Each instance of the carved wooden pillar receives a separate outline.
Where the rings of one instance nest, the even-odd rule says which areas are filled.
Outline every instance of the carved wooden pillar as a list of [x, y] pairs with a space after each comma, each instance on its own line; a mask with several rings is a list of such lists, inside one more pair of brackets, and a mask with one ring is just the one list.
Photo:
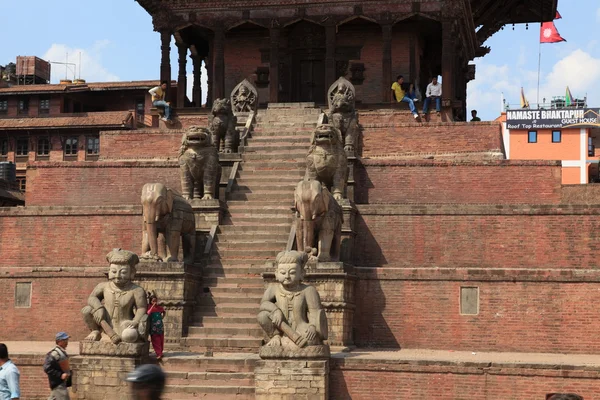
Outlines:
[[330, 23], [325, 27], [326, 39], [325, 68], [325, 80], [326, 78], [325, 90], [327, 91], [329, 87], [336, 79], [336, 64], [335, 60], [336, 38], [336, 32], [337, 28], [335, 23]]
[[448, 21], [442, 23], [442, 92], [443, 99], [452, 101], [455, 99], [454, 84], [456, 59], [456, 52], [454, 44], [453, 31], [452, 27], [454, 22]]
[[386, 24], [382, 25], [382, 102], [387, 103], [391, 102], [391, 91], [390, 89], [393, 82], [392, 77], [392, 55], [391, 51], [392, 41], [392, 26], [391, 22]]
[[177, 96], [177, 108], [185, 108], [185, 103], [187, 84], [186, 66], [187, 62], [187, 56], [188, 48], [187, 44], [181, 43], [177, 44], [179, 57], [178, 60], [178, 65], [179, 69], [178, 73]]
[[169, 96], [169, 91], [171, 83], [171, 73], [170, 54], [170, 50], [171, 36], [172, 34], [170, 30], [160, 30], [161, 40], [161, 53], [160, 76], [160, 82], [167, 81], [167, 93]]
[[192, 101], [196, 107], [202, 107], [202, 99], [201, 76], [201, 67], [203, 59], [200, 55], [192, 55], [193, 65], [193, 80], [192, 97]]
[[273, 103], [277, 103], [279, 100], [279, 55], [280, 33], [280, 27], [270, 27], [270, 44], [269, 85], [269, 102]]
[[213, 99], [225, 98], [224, 69], [225, 68], [224, 61], [224, 46], [225, 36], [223, 27], [217, 27], [214, 32], [213, 45], [213, 80], [212, 91]]
[[205, 60], [206, 64], [207, 78], [207, 95], [206, 102], [207, 108], [212, 107], [213, 101], [213, 75], [214, 77], [213, 70], [213, 52], [211, 48]]

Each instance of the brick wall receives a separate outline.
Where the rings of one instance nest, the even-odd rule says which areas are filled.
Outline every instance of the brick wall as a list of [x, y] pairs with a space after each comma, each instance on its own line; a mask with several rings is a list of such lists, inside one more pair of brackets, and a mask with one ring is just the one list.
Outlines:
[[[45, 359], [45, 354], [27, 354], [11, 353], [11, 349], [9, 345], [9, 355], [11, 359], [17, 366], [20, 372], [20, 381], [21, 399], [34, 400], [38, 400], [47, 399], [50, 393], [49, 385], [47, 376], [44, 372], [42, 367]], [[50, 352], [51, 346], [48, 350]]]
[[142, 227], [141, 206], [133, 207], [51, 207], [45, 208], [31, 207], [16, 209], [3, 209], [0, 215], [0, 230], [2, 237], [0, 244], [0, 267], [14, 268], [21, 267], [41, 267], [45, 266], [60, 267], [101, 266], [106, 265], [105, 256], [112, 248], [119, 247], [137, 252], [141, 249], [141, 231]]
[[357, 219], [355, 246], [355, 265], [369, 267], [417, 268], [428, 267], [535, 268], [597, 268], [600, 253], [600, 242], [596, 239], [600, 228], [599, 210], [592, 206], [562, 206], [470, 205], [449, 206], [439, 205], [388, 205], [358, 206], [360, 215]]
[[561, 167], [559, 162], [496, 161], [476, 162], [450, 162], [427, 160], [408, 161], [381, 159], [364, 159], [355, 172], [355, 199], [357, 203], [466, 203], [509, 204], [520, 203], [543, 204], [555, 204], [561, 202]]
[[592, 205], [599, 204], [600, 200], [600, 184], [576, 184], [572, 185], [562, 185], [562, 202], [566, 204], [588, 204]]
[[[600, 299], [600, 294], [597, 289], [599, 274], [590, 272], [590, 282], [586, 282], [574, 273], [563, 276], [547, 270], [542, 273], [533, 274], [536, 278], [522, 278], [524, 274], [503, 269], [491, 272], [478, 269], [455, 269], [425, 273], [412, 273], [408, 271], [391, 271], [383, 269], [374, 273], [364, 273], [356, 284], [357, 307], [354, 318], [355, 344], [359, 347], [369, 347], [427, 349], [470, 351], [597, 354], [600, 350], [600, 344], [596, 339], [597, 325], [592, 322], [596, 320], [598, 313], [596, 305]], [[461, 287], [475, 287], [479, 289], [479, 313], [475, 315], [461, 315], [460, 300]], [[366, 279], [365, 275], [369, 276], [377, 279]], [[565, 282], [568, 278], [574, 282]]]
[[145, 130], [125, 131], [104, 131], [100, 133], [100, 142], [101, 154], [100, 159], [132, 160], [177, 158], [184, 130], [157, 130], [143, 129]]
[[595, 399], [600, 397], [600, 383], [597, 370], [586, 370], [580, 367], [573, 370], [548, 367], [544, 368], [533, 368], [516, 364], [509, 365], [489, 366], [482, 363], [463, 365], [437, 365], [423, 362], [407, 363], [402, 365], [380, 362], [365, 363], [359, 366], [349, 358], [341, 366], [333, 363], [330, 375], [330, 398], [338, 400], [364, 400], [373, 399], [390, 400], [405, 399], [470, 400], [522, 399], [533, 400], [544, 400], [547, 393], [577, 393], [586, 399]]
[[419, 153], [427, 154], [502, 151], [501, 125], [495, 122], [471, 124], [467, 123], [431, 123], [426, 125], [418, 123], [408, 123], [402, 122], [407, 114], [401, 111], [388, 110], [384, 112], [359, 112], [359, 121], [363, 128], [362, 133], [362, 157], [373, 157], [394, 154]]
[[102, 161], [92, 163], [80, 162], [32, 162], [27, 170], [27, 180], [26, 205], [31, 206], [85, 206], [108, 205], [139, 205], [142, 186], [146, 183], [153, 182], [163, 183], [179, 192], [181, 189], [178, 164], [174, 161], [122, 161], [118, 162]]
[[[30, 268], [12, 268], [10, 277], [3, 276], [0, 280], [3, 288], [0, 297], [4, 307], [0, 325], [0, 337], [17, 339], [21, 341], [53, 341], [55, 332], [65, 331], [69, 333], [75, 341], [81, 340], [89, 333], [81, 316], [81, 310], [87, 303], [87, 298], [97, 284], [106, 280], [104, 273], [107, 267], [105, 257], [98, 258], [105, 266], [101, 269], [85, 269], [81, 268], [77, 271], [66, 269], [60, 271], [59, 267], [34, 269]], [[15, 284], [24, 282], [31, 283], [31, 307], [25, 308], [15, 308]], [[111, 250], [104, 250], [104, 256]]]

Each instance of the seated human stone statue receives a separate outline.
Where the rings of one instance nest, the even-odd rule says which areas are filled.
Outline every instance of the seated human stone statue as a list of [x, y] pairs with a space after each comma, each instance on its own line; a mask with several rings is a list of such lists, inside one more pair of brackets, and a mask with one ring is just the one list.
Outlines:
[[308, 346], [322, 345], [328, 334], [327, 321], [325, 311], [322, 306], [318, 292], [314, 287], [301, 283], [304, 276], [305, 266], [308, 260], [307, 252], [287, 251], [278, 253], [276, 260], [275, 276], [278, 283], [274, 283], [269, 286], [262, 297], [258, 319], [260, 325], [271, 338], [266, 347], [283, 347], [293, 351]]
[[106, 256], [109, 263], [108, 281], [98, 284], [88, 298], [88, 305], [82, 309], [84, 320], [91, 332], [84, 340], [89, 341], [99, 341], [102, 336], [103, 331], [115, 345], [122, 341], [127, 343], [144, 342], [147, 337], [147, 301], [145, 289], [131, 282], [136, 272], [135, 267], [139, 260], [135, 253], [119, 249], [114, 249]]

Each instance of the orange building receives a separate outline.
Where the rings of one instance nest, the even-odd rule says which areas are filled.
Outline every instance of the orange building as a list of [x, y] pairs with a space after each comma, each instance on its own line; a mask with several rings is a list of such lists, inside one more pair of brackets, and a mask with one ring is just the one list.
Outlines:
[[600, 136], [600, 118], [598, 109], [569, 108], [567, 109], [537, 110], [509, 110], [498, 119], [503, 123], [503, 140], [507, 159], [524, 160], [560, 160], [562, 164], [562, 184], [584, 184], [598, 180], [598, 162], [599, 158], [595, 151], [596, 143]]

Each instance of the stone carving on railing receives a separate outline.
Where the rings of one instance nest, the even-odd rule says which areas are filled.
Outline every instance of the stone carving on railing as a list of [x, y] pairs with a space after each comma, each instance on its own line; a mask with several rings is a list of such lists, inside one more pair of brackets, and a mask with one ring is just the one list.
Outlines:
[[132, 282], [136, 272], [136, 266], [139, 261], [138, 256], [132, 252], [119, 249], [115, 249], [106, 255], [109, 263], [108, 282], [103, 282], [97, 285], [89, 296], [87, 305], [82, 310], [83, 318], [91, 332], [83, 341], [88, 342], [96, 342], [101, 340], [102, 334], [106, 334], [106, 339], [115, 344], [122, 343], [144, 343], [147, 338], [147, 300], [145, 290]]
[[259, 354], [262, 358], [324, 358], [329, 357], [329, 346], [324, 343], [328, 336], [327, 318], [318, 293], [314, 287], [302, 283], [308, 258], [308, 253], [300, 251], [284, 251], [277, 255], [275, 265], [275, 276], [277, 283], [271, 283], [265, 291], [261, 301], [258, 322], [269, 337], [269, 342], [260, 349]]
[[246, 79], [245, 79], [237, 85], [231, 93], [231, 100], [232, 110], [234, 114], [241, 113], [255, 113], [258, 107], [258, 92], [254, 86]]
[[327, 187], [331, 192], [336, 200], [340, 200], [344, 197], [346, 185], [348, 169], [347, 162], [347, 156], [344, 150], [340, 130], [331, 124], [318, 125], [313, 134], [311, 140], [311, 145], [307, 157], [306, 165], [305, 180], [317, 180]]
[[238, 151], [239, 139], [239, 133], [236, 129], [237, 120], [232, 111], [231, 103], [229, 99], [216, 99], [213, 104], [211, 115], [209, 117], [209, 128], [212, 138], [212, 142], [218, 151], [226, 153], [234, 153]]
[[299, 182], [295, 190], [296, 230], [296, 244], [298, 250], [310, 252], [318, 262], [339, 261], [341, 244], [341, 234], [343, 219], [342, 208], [325, 187], [318, 180], [304, 180]]
[[217, 149], [211, 142], [211, 134], [208, 129], [196, 126], [191, 126], [183, 135], [179, 155], [179, 160], [182, 191], [183, 198], [190, 200], [200, 199], [205, 200], [216, 198], [220, 168]]
[[183, 255], [185, 263], [193, 264], [196, 239], [195, 217], [191, 205], [179, 194], [160, 183], [148, 183], [143, 186], [141, 198], [143, 213], [143, 229], [142, 252], [140, 258], [144, 261], [161, 261], [174, 262], [178, 261], [178, 257], [180, 242], [183, 242]]
[[334, 126], [339, 129], [344, 140], [344, 150], [352, 156], [354, 153], [359, 132], [358, 117], [355, 108], [355, 89], [351, 82], [341, 76], [338, 80], [331, 85], [328, 91], [328, 111], [326, 115], [326, 122]]

